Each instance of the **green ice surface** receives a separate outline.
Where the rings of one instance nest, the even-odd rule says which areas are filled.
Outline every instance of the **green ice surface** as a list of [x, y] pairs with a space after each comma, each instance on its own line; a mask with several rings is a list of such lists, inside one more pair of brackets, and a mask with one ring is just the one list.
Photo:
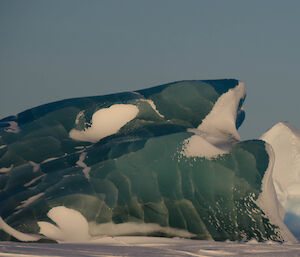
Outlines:
[[[282, 240], [276, 229], [269, 221], [255, 202], [261, 190], [261, 182], [268, 165], [269, 159], [263, 142], [258, 140], [246, 141], [235, 144], [229, 153], [213, 159], [196, 158], [188, 158], [182, 155], [183, 142], [193, 134], [186, 129], [197, 127], [210, 111], [220, 95], [237, 85], [237, 80], [218, 80], [216, 81], [187, 81], [177, 82], [139, 91], [112, 95], [72, 99], [44, 105], [4, 119], [0, 123], [0, 145], [7, 145], [0, 149], [0, 168], [12, 167], [11, 171], [0, 174], [0, 214], [9, 225], [20, 231], [30, 233], [39, 233], [38, 221], [50, 221], [46, 214], [51, 208], [62, 205], [79, 211], [88, 221], [100, 224], [109, 222], [120, 223], [130, 222], [145, 223], [156, 223], [163, 227], [169, 227], [189, 231], [196, 239], [235, 240], [247, 240], [253, 238], [260, 240]], [[69, 137], [69, 131], [74, 128], [83, 130], [89, 127], [93, 113], [102, 108], [108, 107], [114, 104], [134, 104], [140, 109], [136, 118], [121, 128], [119, 132], [95, 143], [76, 141]], [[88, 179], [77, 162], [84, 151], [86, 153], [85, 164], [91, 168]], [[6, 131], [11, 121], [17, 122], [19, 129], [18, 134]], [[237, 128], [243, 120], [244, 114], [239, 108], [237, 119]], [[7, 234], [1, 231], [0, 236], [1, 240], [15, 240]], [[39, 198], [24, 206], [25, 200], [42, 193]], [[160, 114], [156, 113], [146, 100], [153, 100]], [[169, 236], [168, 234], [154, 233], [150, 235]], [[77, 117], [79, 122], [75, 124]]]

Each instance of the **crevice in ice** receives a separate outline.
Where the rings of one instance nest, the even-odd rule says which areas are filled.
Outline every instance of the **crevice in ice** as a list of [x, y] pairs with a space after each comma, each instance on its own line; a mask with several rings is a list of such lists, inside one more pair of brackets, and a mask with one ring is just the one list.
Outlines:
[[93, 114], [92, 119], [91, 126], [83, 130], [72, 129], [69, 133], [69, 136], [73, 139], [79, 141], [83, 141], [95, 143], [104, 138], [108, 136], [112, 135], [116, 133], [125, 125], [136, 117], [139, 111], [136, 105], [128, 104], [116, 104], [107, 108], [103, 108], [97, 111]]
[[201, 157], [212, 158], [223, 154], [228, 153], [233, 143], [238, 142], [240, 138], [236, 128], [236, 123], [237, 113], [241, 100], [246, 96], [246, 92], [244, 83], [240, 82], [236, 87], [229, 90], [220, 96], [211, 111], [196, 129], [188, 129], [188, 131], [196, 134], [185, 140], [183, 145], [182, 154], [187, 157]]
[[90, 173], [91, 168], [87, 166], [84, 162], [85, 158], [86, 158], [87, 154], [88, 153], [84, 152], [82, 154], [81, 152], [79, 159], [76, 163], [78, 166], [83, 168], [83, 172], [86, 178], [89, 180], [90, 178], [89, 171]]

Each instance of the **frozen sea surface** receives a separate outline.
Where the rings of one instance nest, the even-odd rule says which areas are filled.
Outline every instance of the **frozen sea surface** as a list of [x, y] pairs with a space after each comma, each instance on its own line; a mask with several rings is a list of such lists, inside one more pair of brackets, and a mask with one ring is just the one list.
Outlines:
[[196, 256], [200, 257], [221, 256], [258, 256], [287, 257], [300, 256], [300, 244], [282, 244], [270, 242], [264, 243], [258, 243], [254, 240], [247, 243], [227, 242], [204, 241], [174, 238], [142, 237], [108, 237], [99, 239], [92, 243], [78, 244], [60, 244], [30, 243], [0, 242], [0, 256], [4, 256], [9, 257], [14, 256], [18, 257], [47, 256], [74, 256], [78, 257], [95, 256], [143, 256]]

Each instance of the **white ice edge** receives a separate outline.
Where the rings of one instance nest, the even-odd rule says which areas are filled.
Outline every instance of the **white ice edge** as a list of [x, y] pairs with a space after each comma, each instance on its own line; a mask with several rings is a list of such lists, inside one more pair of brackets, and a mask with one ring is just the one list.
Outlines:
[[300, 143], [300, 130], [285, 122], [279, 122], [261, 136], [261, 140], [263, 140], [271, 145], [274, 151], [275, 157], [275, 161], [273, 175], [274, 184], [277, 195], [280, 202], [286, 210], [288, 212], [294, 213], [296, 215], [300, 216]]
[[256, 202], [257, 204], [264, 212], [269, 219], [271, 223], [279, 227], [281, 237], [285, 241], [293, 243], [297, 243], [297, 240], [291, 233], [284, 223], [282, 218], [283, 218], [281, 207], [281, 205], [277, 198], [276, 192], [274, 186], [272, 176], [275, 159], [274, 153], [272, 147], [266, 142], [266, 150], [269, 156], [269, 164], [262, 181], [262, 192], [259, 196]]
[[239, 82], [237, 86], [229, 90], [225, 93], [220, 96], [214, 106], [210, 113], [206, 116], [202, 123], [198, 127], [198, 129], [204, 132], [208, 133], [212, 133], [225, 135], [229, 135], [236, 139], [236, 140], [240, 140], [240, 137], [237, 131], [236, 126], [236, 120], [237, 110], [241, 99], [245, 97], [246, 93], [245, 85], [243, 82]]
[[[92, 117], [91, 127], [84, 130], [73, 129], [69, 132], [69, 136], [73, 139], [79, 141], [83, 141], [95, 143], [104, 138], [108, 136], [112, 135], [116, 133], [125, 125], [136, 117], [139, 111], [136, 105], [129, 104], [116, 104], [107, 108], [103, 108], [95, 112]], [[82, 115], [81, 111], [78, 115]], [[78, 120], [78, 117], [75, 119]]]
[[188, 131], [196, 134], [184, 141], [181, 154], [187, 157], [205, 157], [209, 159], [229, 152], [232, 143], [241, 140], [236, 128], [236, 120], [237, 110], [241, 99], [245, 97], [246, 93], [244, 82], [239, 82], [237, 86], [229, 90], [218, 98], [210, 113], [206, 116], [200, 125], [195, 129], [189, 129]]

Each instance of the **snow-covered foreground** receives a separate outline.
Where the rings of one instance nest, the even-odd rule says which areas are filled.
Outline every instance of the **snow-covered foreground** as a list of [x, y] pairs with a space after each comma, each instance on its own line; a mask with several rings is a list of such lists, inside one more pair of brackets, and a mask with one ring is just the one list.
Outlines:
[[4, 256], [8, 257], [15, 256], [19, 257], [46, 256], [74, 256], [78, 257], [95, 256], [146, 256], [196, 256], [200, 257], [221, 256], [258, 256], [287, 257], [300, 256], [300, 244], [259, 243], [255, 241], [251, 241], [247, 243], [227, 242], [222, 242], [195, 240], [172, 238], [144, 237], [106, 237], [88, 244], [59, 244], [29, 243], [0, 242], [0, 256]]

